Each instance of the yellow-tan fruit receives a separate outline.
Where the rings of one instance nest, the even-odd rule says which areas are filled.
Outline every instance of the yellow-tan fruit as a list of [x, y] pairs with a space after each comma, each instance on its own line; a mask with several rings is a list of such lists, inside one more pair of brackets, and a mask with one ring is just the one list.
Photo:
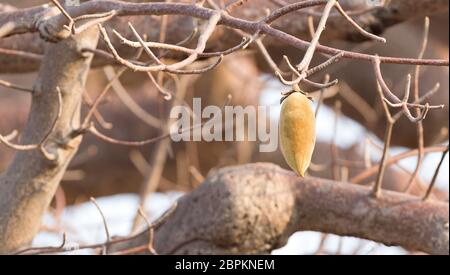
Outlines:
[[299, 92], [294, 92], [283, 101], [280, 116], [279, 130], [281, 150], [286, 161], [291, 168], [299, 175], [303, 177], [310, 164], [315, 144], [315, 116], [311, 106], [310, 100], [306, 96]]

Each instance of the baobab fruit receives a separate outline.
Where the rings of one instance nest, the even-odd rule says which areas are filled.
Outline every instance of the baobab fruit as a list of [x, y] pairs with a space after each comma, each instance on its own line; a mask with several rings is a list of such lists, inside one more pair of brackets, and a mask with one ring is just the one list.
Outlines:
[[310, 164], [315, 144], [315, 116], [310, 101], [306, 95], [299, 91], [292, 91], [287, 96], [282, 99], [282, 104], [280, 116], [279, 131], [281, 151], [287, 163], [299, 176], [304, 177], [305, 174]]

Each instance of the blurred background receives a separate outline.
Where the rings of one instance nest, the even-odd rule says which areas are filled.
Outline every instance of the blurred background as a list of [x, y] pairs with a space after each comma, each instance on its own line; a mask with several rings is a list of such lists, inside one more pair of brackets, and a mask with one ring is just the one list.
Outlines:
[[[144, 186], [152, 185], [154, 192], [146, 200], [146, 209], [152, 220], [164, 212], [176, 198], [198, 186], [211, 170], [226, 166], [254, 162], [272, 162], [288, 168], [280, 152], [259, 153], [257, 142], [189, 142], [173, 143], [168, 140], [138, 148], [132, 148], [109, 144], [87, 135], [66, 174], [49, 212], [44, 219], [44, 226], [34, 245], [58, 245], [62, 231], [67, 231], [70, 242], [89, 243], [102, 241], [104, 236], [101, 218], [93, 205], [85, 202], [91, 197], [96, 197], [107, 219], [113, 235], [128, 235], [138, 203], [138, 195]], [[343, 61], [327, 70], [332, 79], [339, 78], [340, 86], [329, 92], [332, 96], [326, 99], [317, 116], [317, 143], [309, 175], [346, 182], [366, 169], [367, 153], [372, 164], [380, 159], [385, 123], [381, 106], [377, 100], [376, 85], [370, 65], [349, 61]], [[248, 106], [279, 106], [280, 92], [287, 90], [270, 72], [257, 51], [250, 49], [228, 56], [218, 68], [204, 75], [179, 77], [179, 86], [168, 85], [166, 89], [183, 90], [185, 104], [191, 105], [193, 97], [202, 97], [202, 105], [222, 105], [230, 93], [233, 97], [231, 105]], [[98, 123], [108, 135], [123, 140], [141, 140], [162, 134], [157, 122], [166, 120], [170, 105], [162, 99], [155, 87], [145, 74], [126, 72], [115, 85], [106, 100], [99, 108]], [[324, 242], [321, 253], [367, 254], [376, 253], [406, 253], [399, 248], [389, 248], [370, 242], [332, 236], [324, 240], [322, 233], [303, 232], [293, 235], [286, 247], [273, 252], [277, 254], [306, 254], [317, 253], [317, 248]], [[383, 36], [389, 41], [384, 45], [367, 42], [357, 44], [342, 41], [329, 43], [340, 48], [383, 55], [409, 57], [417, 56], [423, 33], [423, 18], [391, 27]], [[438, 81], [441, 85], [440, 90], [431, 100], [431, 104], [445, 104], [445, 108], [431, 113], [424, 122], [426, 146], [448, 143], [449, 67], [423, 67], [419, 90], [424, 93], [431, 89]], [[0, 87], [0, 133], [5, 134], [24, 127], [30, 105], [30, 95]], [[448, 12], [431, 17], [430, 39], [425, 58], [448, 59]], [[385, 188], [399, 191], [404, 189], [416, 164], [416, 157], [410, 157], [388, 168], [384, 183]], [[416, 126], [403, 118], [394, 128], [392, 156], [417, 147]], [[423, 167], [411, 193], [418, 195], [424, 193], [442, 153], [431, 153], [426, 155]], [[106, 69], [93, 69], [90, 74], [86, 91], [91, 99], [96, 97], [103, 89], [116, 68], [110, 67]], [[406, 75], [414, 70], [413, 66], [387, 65], [382, 67], [384, 76], [394, 90], [403, 90]], [[435, 196], [448, 201], [449, 160], [447, 156], [438, 179], [438, 191]], [[36, 76], [35, 72], [19, 74], [1, 74], [0, 79], [32, 88]], [[0, 173], [7, 167], [15, 152], [0, 145]], [[1, 2], [19, 7], [33, 6], [47, 1], [6, 1]], [[283, 48], [283, 55], [300, 56], [298, 50]], [[268, 118], [259, 118], [278, 121], [278, 113], [274, 113]], [[336, 153], [339, 159], [330, 165], [330, 157]], [[361, 184], [370, 184], [375, 178], [370, 176]], [[336, 114], [336, 101], [343, 105]], [[316, 80], [322, 80], [325, 75], [318, 75]]]

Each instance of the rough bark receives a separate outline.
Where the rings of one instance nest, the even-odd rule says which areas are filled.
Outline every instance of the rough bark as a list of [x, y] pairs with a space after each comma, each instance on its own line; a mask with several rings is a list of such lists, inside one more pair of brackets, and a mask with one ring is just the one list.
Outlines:
[[[363, 238], [389, 245], [397, 245], [413, 251], [421, 251], [432, 254], [449, 254], [449, 233], [448, 228], [449, 212], [448, 203], [433, 201], [424, 202], [417, 198], [399, 193], [385, 191], [380, 199], [374, 199], [369, 195], [370, 190], [365, 187], [313, 178], [300, 179], [291, 172], [282, 169], [275, 165], [258, 163], [221, 169], [210, 174], [204, 183], [197, 189], [179, 200], [176, 210], [155, 232], [155, 249], [162, 254], [256, 254], [267, 253], [284, 245], [288, 237], [296, 231], [316, 231]], [[148, 232], [144, 232], [127, 243], [111, 248], [114, 250], [144, 245], [147, 241]]]
[[80, 138], [75, 139], [65, 146], [59, 145], [63, 137], [67, 136], [79, 122], [79, 114], [80, 102], [92, 58], [90, 54], [80, 55], [79, 50], [84, 47], [96, 47], [98, 39], [97, 29], [94, 29], [52, 45], [47, 48], [32, 97], [32, 104], [27, 125], [21, 137], [22, 144], [39, 144], [52, 127], [59, 110], [59, 103], [57, 87], [61, 90], [62, 100], [62, 112], [53, 131], [45, 147], [48, 152], [57, 156], [56, 161], [50, 161], [37, 150], [27, 151], [19, 151], [5, 173], [0, 176], [0, 253], [9, 252], [29, 244], [39, 229], [42, 215], [46, 211], [69, 162], [75, 153], [81, 140]]

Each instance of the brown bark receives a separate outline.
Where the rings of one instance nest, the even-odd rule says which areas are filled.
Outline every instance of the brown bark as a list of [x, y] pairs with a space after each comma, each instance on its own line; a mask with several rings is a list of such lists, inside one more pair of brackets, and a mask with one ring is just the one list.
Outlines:
[[[433, 201], [424, 202], [418, 198], [394, 192], [384, 191], [378, 200], [371, 197], [369, 188], [351, 184], [313, 178], [300, 179], [292, 173], [271, 164], [258, 163], [221, 169], [211, 174], [200, 187], [179, 200], [176, 210], [164, 223], [156, 229], [154, 246], [157, 252], [163, 254], [256, 254], [267, 253], [284, 245], [288, 237], [296, 231], [316, 231], [363, 238], [389, 245], [397, 245], [413, 251], [421, 251], [432, 254], [449, 254], [449, 233], [448, 228], [449, 212], [448, 203]], [[125, 243], [111, 247], [110, 251], [144, 245], [148, 242], [148, 232], [146, 231], [135, 238]]]
[[29, 118], [21, 139], [22, 144], [39, 144], [47, 134], [52, 126], [59, 109], [59, 103], [57, 88], [61, 89], [62, 101], [62, 112], [52, 133], [46, 145], [46, 150], [52, 154], [56, 154], [56, 161], [50, 161], [41, 154], [39, 150], [25, 151], [19, 151], [5, 173], [0, 176], [0, 253], [10, 252], [29, 244], [39, 229], [42, 215], [47, 209], [66, 168], [76, 151], [81, 140], [80, 138], [72, 140], [65, 147], [59, 144], [79, 123], [79, 112], [81, 96], [84, 90], [87, 75], [89, 71], [92, 55], [79, 55], [79, 49], [83, 47], [96, 47], [98, 39], [97, 29], [93, 29], [71, 38], [49, 46], [46, 50], [45, 56], [34, 90]]

